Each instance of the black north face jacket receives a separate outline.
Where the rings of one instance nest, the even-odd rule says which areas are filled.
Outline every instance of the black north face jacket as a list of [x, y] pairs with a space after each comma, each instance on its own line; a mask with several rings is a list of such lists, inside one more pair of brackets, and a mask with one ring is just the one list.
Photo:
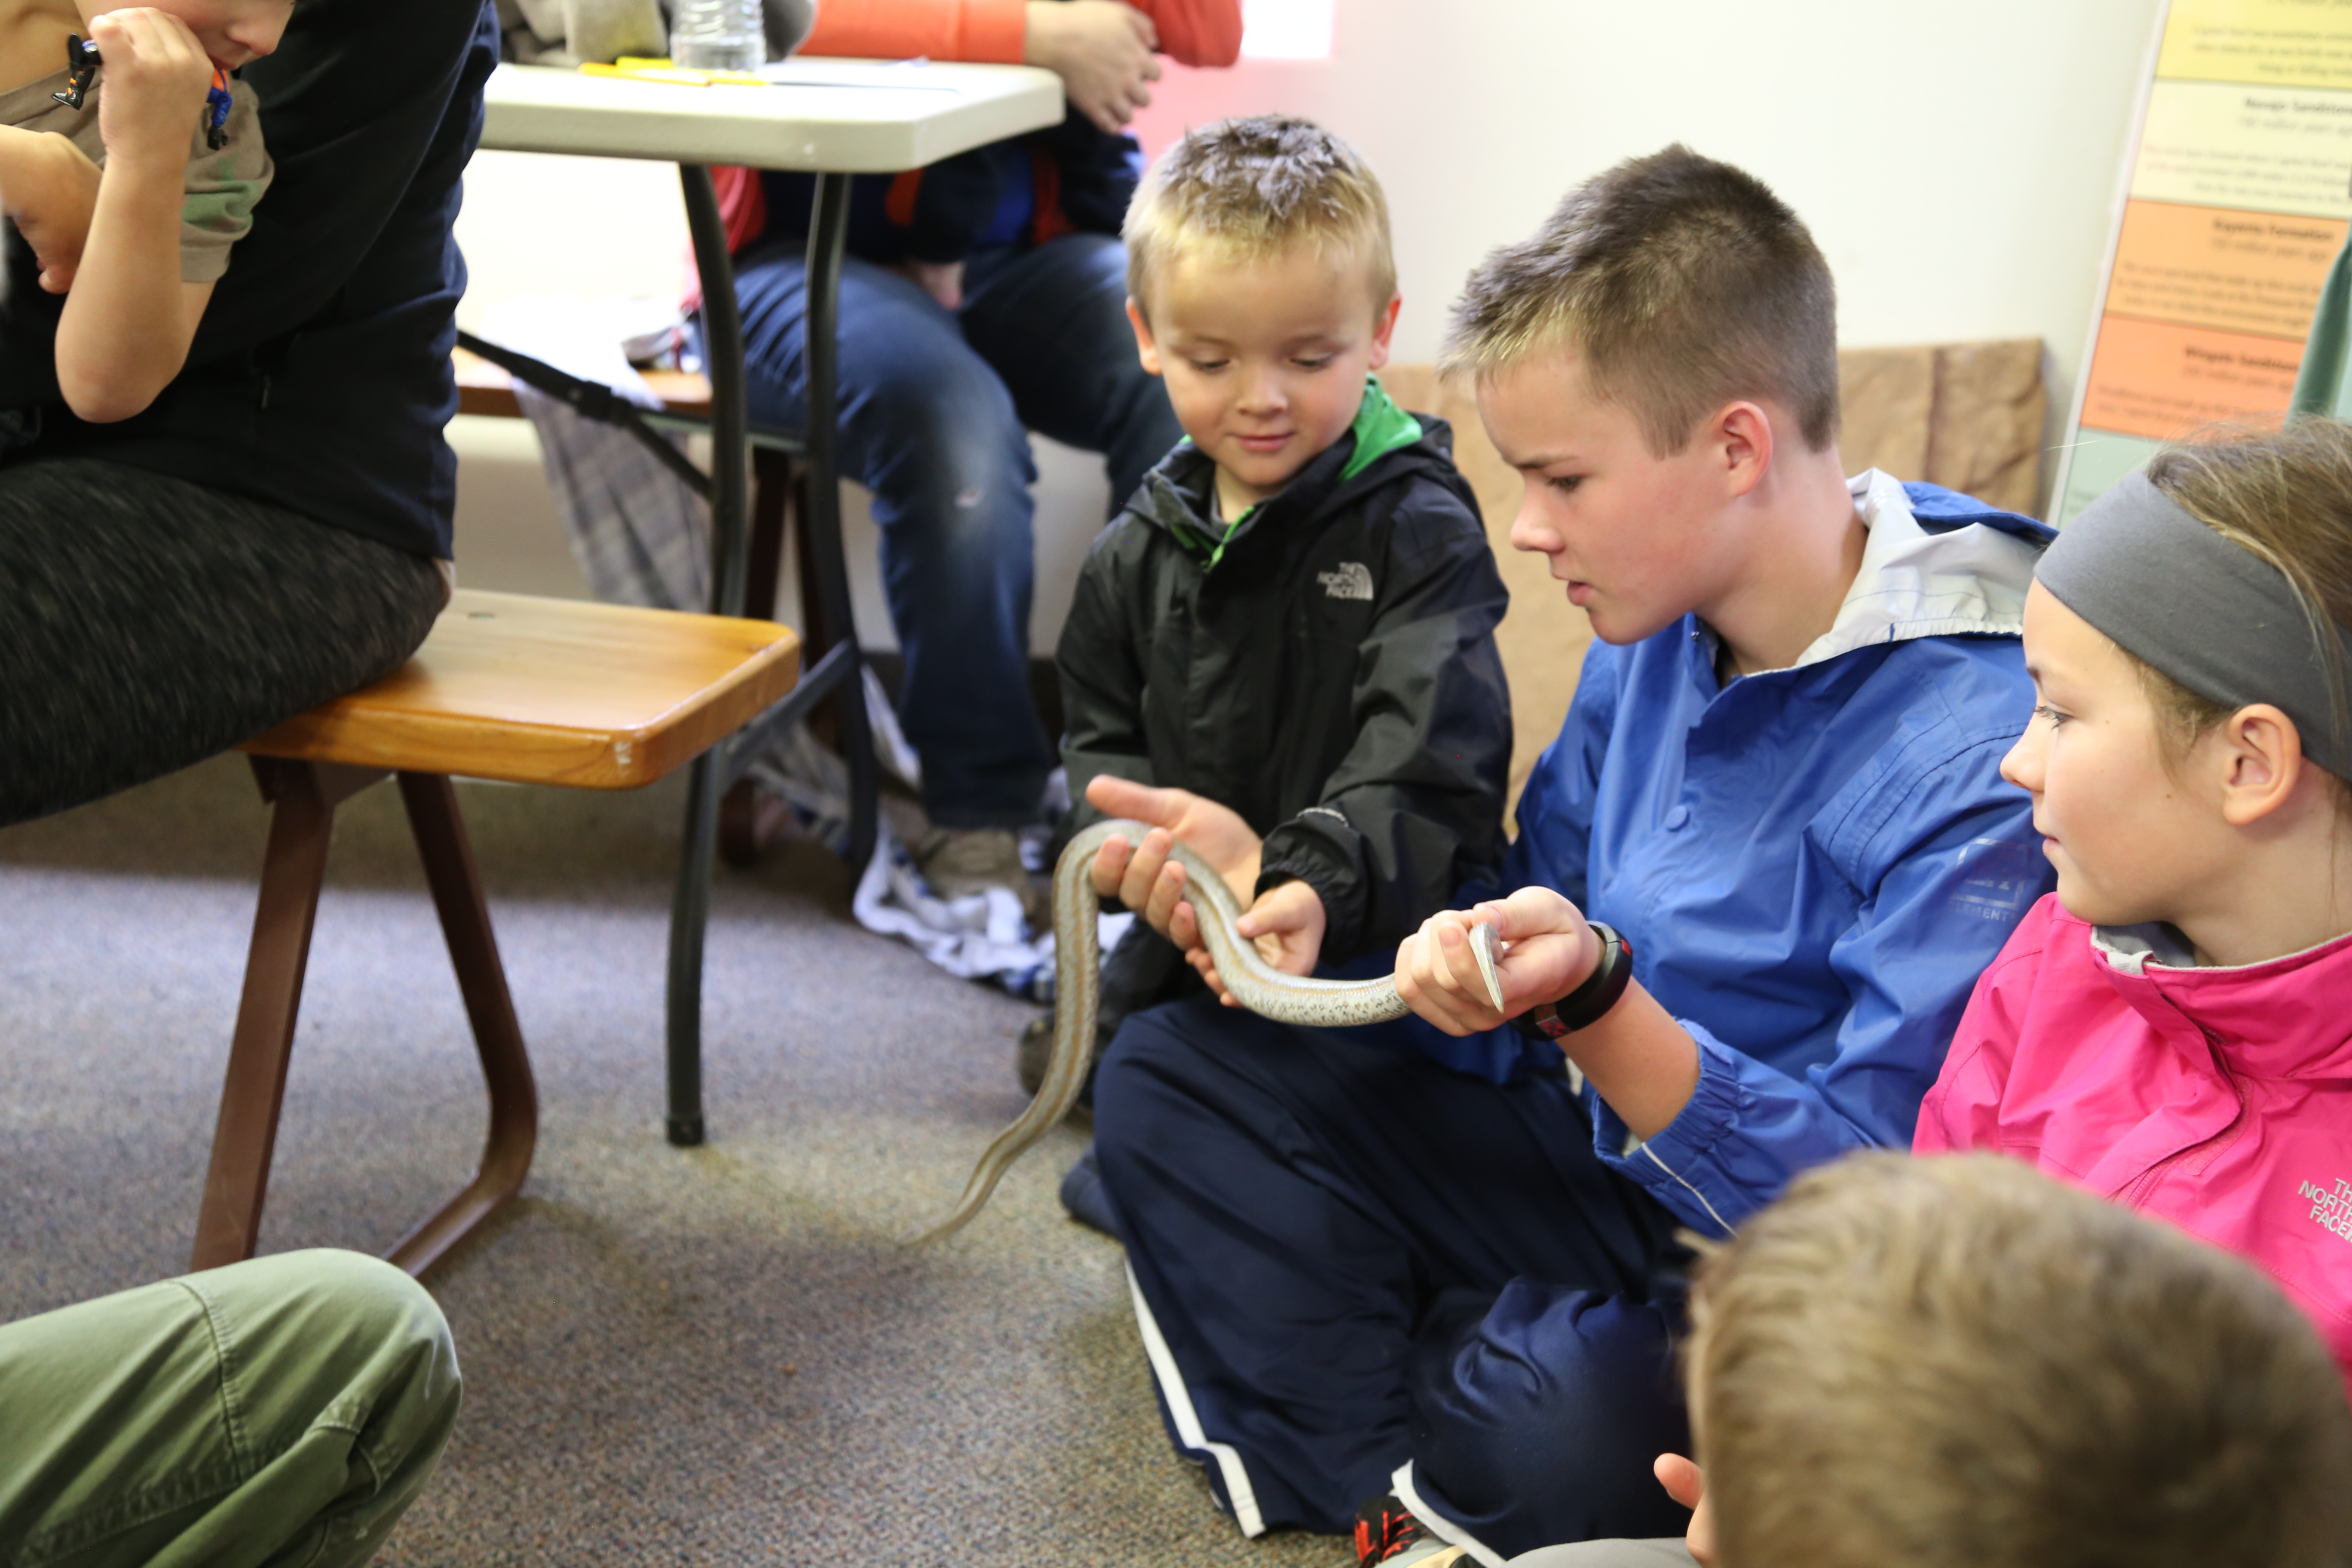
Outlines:
[[1101, 816], [1084, 803], [1085, 785], [1098, 773], [1193, 791], [1234, 808], [1265, 839], [1259, 890], [1295, 878], [1313, 886], [1329, 916], [1322, 957], [1332, 963], [1402, 941], [1469, 879], [1496, 875], [1512, 734], [1506, 682], [1493, 635], [1508, 602], [1469, 488], [1452, 463], [1450, 427], [1423, 417], [1423, 437], [1345, 479], [1356, 439], [1345, 437], [1226, 536], [1213, 502], [1213, 463], [1188, 442], [1161, 462], [1091, 549], [1057, 652], [1067, 726], [1063, 743], [1077, 829]]

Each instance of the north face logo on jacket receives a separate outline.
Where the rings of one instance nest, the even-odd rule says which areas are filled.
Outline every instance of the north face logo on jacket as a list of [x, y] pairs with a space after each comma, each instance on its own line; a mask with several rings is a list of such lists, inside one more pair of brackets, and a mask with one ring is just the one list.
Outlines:
[[1370, 602], [1375, 598], [1374, 584], [1368, 567], [1361, 563], [1343, 561], [1334, 571], [1317, 574], [1317, 580], [1325, 589], [1328, 598]]
[[2352, 1183], [2339, 1178], [2332, 1191], [2307, 1181], [2302, 1184], [2297, 1195], [2312, 1202], [2310, 1219], [2340, 1238], [2352, 1241]]

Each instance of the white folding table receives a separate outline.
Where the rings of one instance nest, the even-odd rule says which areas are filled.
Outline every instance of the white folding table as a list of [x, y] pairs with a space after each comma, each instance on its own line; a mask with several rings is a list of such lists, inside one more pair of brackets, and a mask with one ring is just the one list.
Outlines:
[[[485, 149], [654, 160], [677, 163], [703, 293], [702, 336], [711, 397], [712, 469], [687, 475], [711, 502], [712, 613], [742, 615], [749, 574], [747, 473], [750, 447], [743, 342], [730, 258], [709, 172], [712, 164], [810, 173], [817, 177], [808, 234], [806, 428], [797, 433], [761, 432], [761, 442], [798, 451], [810, 477], [802, 522], [812, 554], [819, 609], [833, 641], [789, 695], [723, 750], [694, 763], [670, 945], [667, 1018], [669, 1142], [683, 1146], [703, 1142], [699, 1038], [703, 947], [720, 796], [762, 745], [835, 691], [840, 736], [851, 773], [850, 865], [860, 871], [875, 843], [876, 771], [840, 536], [835, 440], [838, 297], [852, 174], [902, 173], [991, 142], [1057, 124], [1066, 112], [1060, 79], [1050, 71], [1017, 66], [797, 58], [772, 68], [769, 86], [696, 87], [537, 67], [498, 66], [486, 87]], [[532, 363], [501, 352], [497, 360], [520, 372]]]

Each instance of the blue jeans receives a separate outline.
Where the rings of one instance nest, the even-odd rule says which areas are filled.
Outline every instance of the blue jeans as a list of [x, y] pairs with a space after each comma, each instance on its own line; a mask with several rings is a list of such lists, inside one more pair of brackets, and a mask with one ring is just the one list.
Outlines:
[[[907, 278], [854, 258], [846, 263], [840, 293], [839, 469], [872, 491], [887, 601], [907, 668], [898, 717], [922, 763], [926, 810], [936, 824], [954, 827], [1011, 826], [1034, 820], [1055, 752], [1030, 699], [1028, 632], [1033, 577], [1030, 429], [1107, 458], [1115, 508], [1181, 436], [1160, 383], [1141, 371], [1124, 310], [1126, 254], [1115, 237], [1075, 235], [1033, 248], [991, 248], [969, 259], [963, 309], [951, 314]], [[744, 257], [737, 275], [746, 335], [751, 416], [756, 423], [798, 426], [806, 407], [804, 242], [777, 238]]]

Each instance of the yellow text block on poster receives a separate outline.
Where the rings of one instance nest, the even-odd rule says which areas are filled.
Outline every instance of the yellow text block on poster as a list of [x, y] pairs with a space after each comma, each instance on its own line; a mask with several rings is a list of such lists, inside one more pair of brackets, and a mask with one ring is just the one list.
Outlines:
[[2289, 405], [2302, 351], [2299, 342], [2109, 315], [2102, 321], [2080, 419], [2081, 426], [2160, 440], [2177, 439], [2215, 422], [2247, 421], [2276, 425]]
[[2133, 200], [2126, 205], [2106, 301], [2112, 314], [2282, 338], [2300, 343], [2308, 331], [2326, 274], [2347, 230], [2347, 222]]
[[2352, 10], [2340, 0], [2172, 0], [2156, 70], [2157, 79], [2352, 89]]
[[2325, 217], [2352, 216], [2352, 91], [2287, 90], [2221, 84], [2158, 81], [2150, 93], [2129, 189], [2135, 198]]

